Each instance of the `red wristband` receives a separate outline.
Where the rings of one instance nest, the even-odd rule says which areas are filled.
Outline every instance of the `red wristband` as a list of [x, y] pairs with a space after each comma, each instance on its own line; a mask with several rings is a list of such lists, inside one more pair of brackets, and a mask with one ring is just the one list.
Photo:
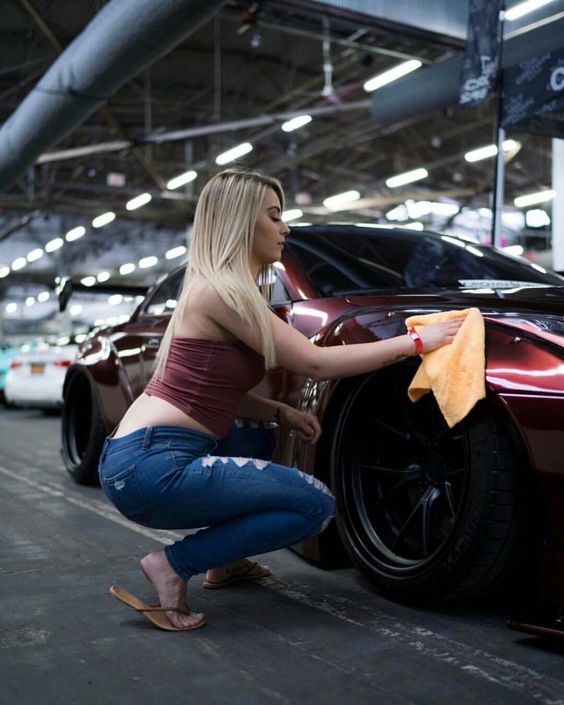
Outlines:
[[413, 326], [408, 329], [408, 333], [410, 337], [411, 337], [415, 344], [415, 354], [419, 355], [423, 354], [424, 350], [423, 342], [421, 338]]

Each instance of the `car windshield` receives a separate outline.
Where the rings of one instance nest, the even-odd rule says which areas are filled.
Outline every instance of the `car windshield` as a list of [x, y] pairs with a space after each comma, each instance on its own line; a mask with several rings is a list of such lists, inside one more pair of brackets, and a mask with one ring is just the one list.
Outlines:
[[313, 285], [324, 295], [328, 296], [370, 290], [407, 288], [425, 289], [450, 288], [487, 288], [514, 287], [526, 285], [564, 286], [564, 278], [526, 261], [511, 257], [493, 249], [453, 237], [420, 232], [386, 231], [348, 226], [348, 228], [302, 232], [294, 229], [287, 243], [291, 251], [298, 259]]

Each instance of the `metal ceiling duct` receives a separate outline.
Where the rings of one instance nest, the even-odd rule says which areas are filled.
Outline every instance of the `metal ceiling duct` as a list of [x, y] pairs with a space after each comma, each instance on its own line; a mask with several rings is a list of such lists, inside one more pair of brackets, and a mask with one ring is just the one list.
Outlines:
[[0, 130], [0, 193], [10, 187], [35, 161], [40, 154], [66, 135], [112, 95], [123, 84], [206, 23], [226, 4], [227, 0], [127, 0], [111, 0], [59, 57]]
[[[382, 125], [394, 124], [417, 115], [424, 115], [435, 110], [441, 109], [458, 102], [462, 55], [427, 68], [423, 68], [398, 81], [383, 87], [373, 93], [371, 112], [375, 119]], [[535, 28], [506, 40], [504, 44], [502, 66], [506, 68], [531, 58], [562, 47], [562, 38], [564, 34], [564, 16], [547, 24], [541, 23]]]
[[468, 0], [405, 0], [396, 0], [392, 2], [388, 0], [290, 0], [296, 5], [313, 7], [320, 6], [325, 10], [340, 13], [344, 16], [371, 18], [383, 26], [394, 27], [397, 31], [401, 25], [404, 29], [409, 28], [439, 36], [449, 37], [464, 40], [466, 36], [468, 9]]

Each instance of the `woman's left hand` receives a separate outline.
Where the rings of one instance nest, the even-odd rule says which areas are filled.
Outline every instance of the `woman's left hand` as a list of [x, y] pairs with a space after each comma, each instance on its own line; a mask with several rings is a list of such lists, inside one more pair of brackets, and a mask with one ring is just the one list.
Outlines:
[[297, 434], [300, 439], [312, 443], [316, 443], [321, 434], [321, 426], [318, 419], [315, 415], [299, 411], [291, 407], [285, 407], [282, 411], [282, 418], [284, 425], [288, 427]]

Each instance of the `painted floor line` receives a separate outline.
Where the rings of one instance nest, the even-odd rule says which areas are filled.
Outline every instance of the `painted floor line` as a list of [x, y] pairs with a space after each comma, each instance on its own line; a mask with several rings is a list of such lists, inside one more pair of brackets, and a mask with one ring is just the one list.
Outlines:
[[[395, 640], [424, 656], [449, 664], [467, 676], [492, 683], [535, 700], [540, 705], [564, 705], [564, 700], [555, 695], [563, 689], [561, 682], [515, 663], [447, 638], [428, 630], [392, 619], [382, 613], [379, 617], [391, 626], [362, 623], [350, 617], [344, 609], [331, 606], [326, 600], [313, 597], [293, 585], [276, 580], [272, 580], [264, 586], [310, 607], [324, 611], [337, 619], [372, 631], [382, 637]], [[0, 473], [48, 495], [60, 498], [80, 508], [94, 513], [121, 526], [163, 544], [183, 537], [183, 535], [168, 531], [155, 531], [128, 521], [113, 508], [97, 500], [85, 501], [45, 482], [39, 482], [23, 476], [0, 465]]]
[[182, 539], [184, 535], [174, 532], [161, 530], [157, 531], [134, 523], [121, 516], [118, 512], [109, 505], [94, 499], [86, 501], [73, 496], [63, 490], [43, 482], [39, 482], [20, 475], [0, 465], [0, 473], [54, 497], [60, 497], [71, 504], [94, 513], [119, 525], [165, 545], [177, 540]]

